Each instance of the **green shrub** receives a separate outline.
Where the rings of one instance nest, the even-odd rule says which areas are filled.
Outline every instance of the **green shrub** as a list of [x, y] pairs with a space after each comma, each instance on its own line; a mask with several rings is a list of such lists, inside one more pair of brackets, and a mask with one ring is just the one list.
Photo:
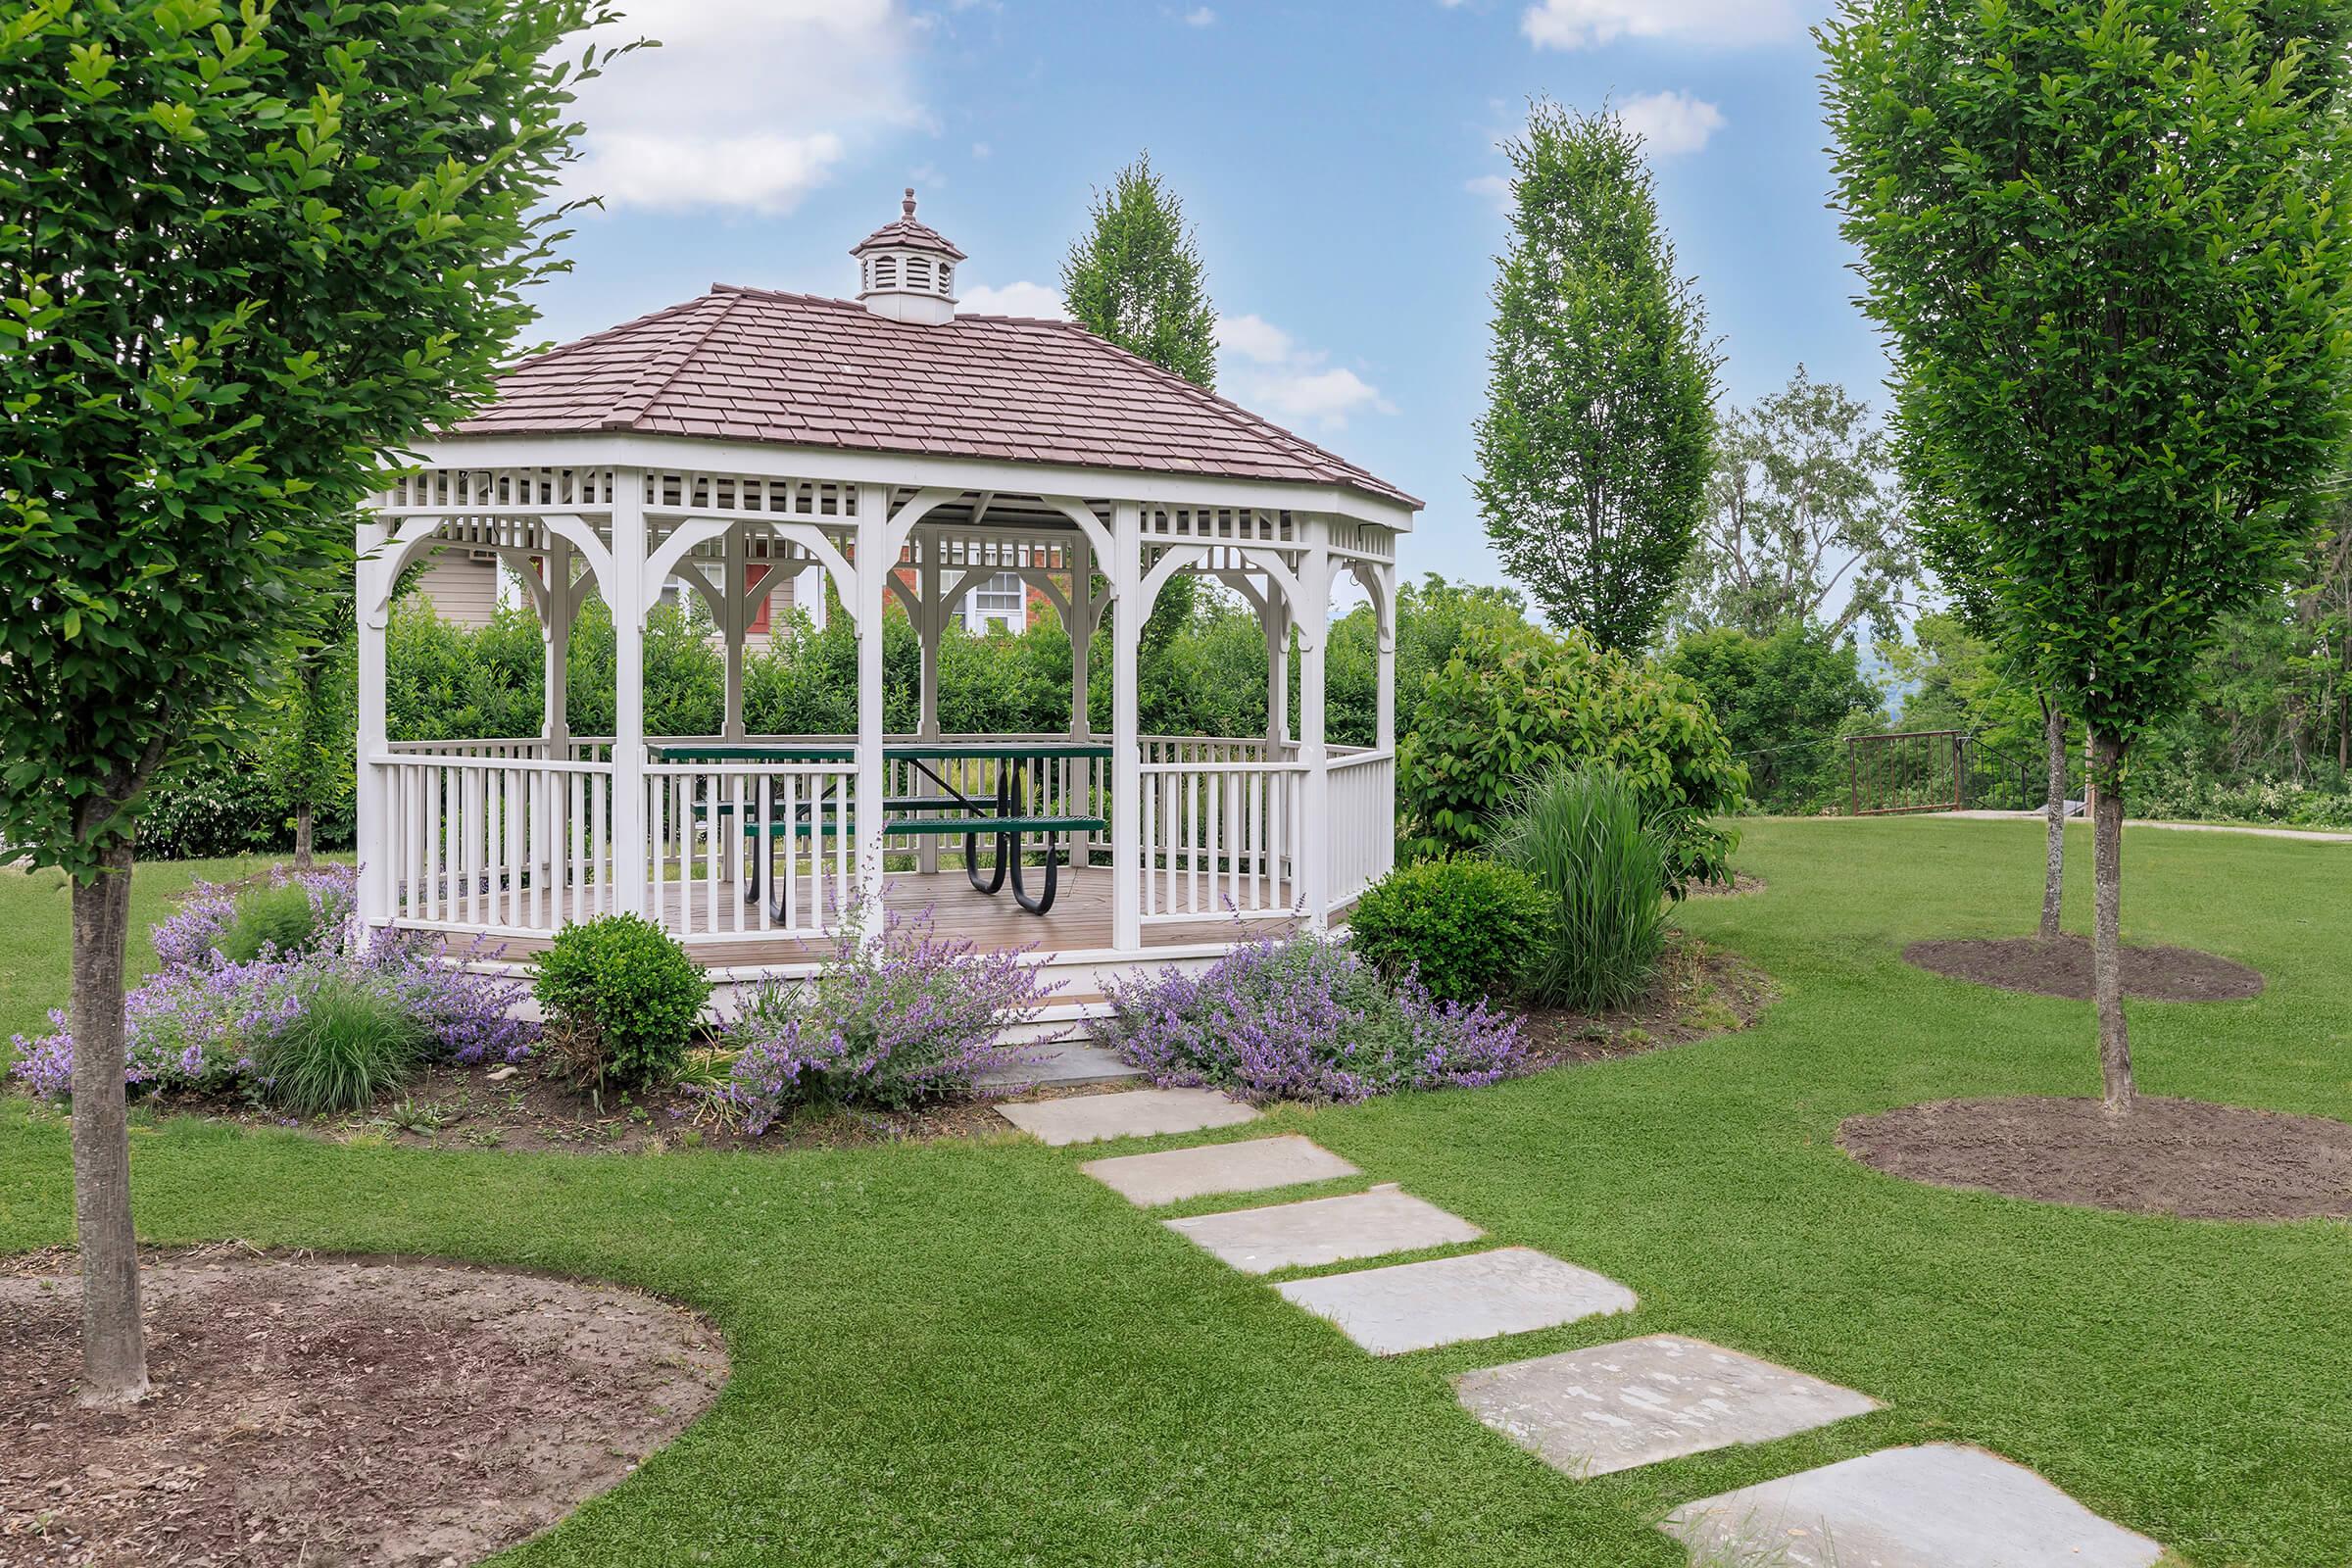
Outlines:
[[1399, 752], [1398, 796], [1416, 856], [1448, 855], [1481, 847], [1520, 782], [1561, 765], [1603, 764], [1624, 779], [1649, 817], [1670, 828], [1663, 873], [1666, 887], [1723, 875], [1735, 839], [1708, 820], [1743, 805], [1747, 778], [1700, 693], [1688, 680], [1596, 647], [1579, 631], [1559, 638], [1531, 628], [1489, 625], [1471, 627], [1444, 667], [1431, 673]]
[[245, 963], [260, 957], [266, 946], [286, 956], [308, 952], [317, 943], [325, 919], [308, 887], [298, 881], [247, 889], [236, 897], [233, 914], [215, 945], [230, 962]]
[[579, 1059], [595, 1062], [597, 1076], [626, 1086], [665, 1083], [677, 1076], [694, 1027], [712, 988], [707, 974], [681, 945], [649, 920], [636, 915], [613, 915], [564, 927], [539, 960], [533, 991], [555, 1031], [580, 1042]]
[[1520, 965], [1544, 943], [1551, 906], [1532, 878], [1518, 867], [1480, 858], [1459, 858], [1399, 866], [1358, 898], [1348, 917], [1349, 942], [1370, 964], [1391, 980], [1413, 971], [1436, 1001], [1468, 1003], [1512, 993]]
[[275, 1104], [303, 1116], [359, 1110], [407, 1079], [427, 1046], [429, 1035], [422, 1021], [394, 994], [369, 988], [342, 976], [324, 979], [303, 999], [299, 1012], [270, 1038], [256, 1063], [267, 1097]]
[[1645, 822], [1643, 804], [1632, 782], [1606, 768], [1554, 767], [1531, 782], [1494, 832], [1496, 856], [1528, 874], [1551, 903], [1556, 918], [1524, 971], [1529, 994], [1540, 1002], [1590, 1011], [1609, 1010], [1637, 1001], [1652, 983], [1664, 945], [1667, 916], [1663, 890], [1665, 844]]

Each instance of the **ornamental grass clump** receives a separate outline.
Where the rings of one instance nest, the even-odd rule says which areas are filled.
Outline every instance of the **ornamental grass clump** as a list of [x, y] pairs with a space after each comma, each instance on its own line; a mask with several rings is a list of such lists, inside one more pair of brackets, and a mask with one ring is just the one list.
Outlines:
[[1494, 827], [1496, 857], [1526, 872], [1550, 900], [1555, 913], [1546, 942], [1533, 953], [1523, 974], [1528, 996], [1544, 1004], [1587, 1011], [1604, 1011], [1631, 1004], [1646, 992], [1654, 980], [1666, 939], [1667, 909], [1662, 888], [1667, 847], [1645, 819], [1642, 803], [1632, 785], [1614, 770], [1557, 768], [1526, 784], [1513, 808]]
[[401, 1005], [399, 998], [347, 975], [333, 975], [311, 988], [290, 1022], [262, 1047], [257, 1063], [270, 1102], [298, 1114], [318, 1115], [358, 1110], [406, 1081], [425, 1054], [428, 1036], [422, 1022]]
[[857, 913], [845, 921], [833, 955], [809, 980], [770, 982], [754, 993], [726, 1033], [734, 1060], [725, 1078], [705, 1090], [714, 1107], [756, 1136], [800, 1106], [899, 1108], [972, 1093], [981, 1074], [1032, 1059], [1004, 1037], [1035, 1018], [1054, 991], [1018, 953], [979, 953], [967, 938], [939, 936], [928, 910], [912, 919], [888, 912], [875, 942], [862, 941], [863, 921]]
[[1348, 947], [1319, 935], [1303, 934], [1237, 948], [1203, 970], [1188, 972], [1172, 966], [1130, 984], [1111, 984], [1110, 1041], [1121, 1056], [1159, 1085], [1219, 1087], [1253, 1101], [1355, 1102], [1398, 1090], [1481, 1086], [1518, 1072], [1525, 1059], [1517, 1021], [1479, 1003], [1438, 1002], [1410, 975], [1389, 982]]

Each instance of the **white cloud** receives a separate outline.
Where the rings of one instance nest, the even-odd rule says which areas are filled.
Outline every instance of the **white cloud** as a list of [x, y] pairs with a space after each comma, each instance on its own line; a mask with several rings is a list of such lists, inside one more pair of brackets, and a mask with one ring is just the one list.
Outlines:
[[576, 110], [585, 127], [582, 157], [565, 173], [567, 194], [604, 196], [609, 206], [672, 211], [717, 208], [782, 215], [833, 175], [858, 145], [891, 129], [929, 123], [912, 82], [914, 27], [897, 0], [632, 0], [622, 20], [596, 30], [595, 41], [609, 46], [647, 36], [662, 45], [625, 55], [581, 88]]
[[1619, 37], [1677, 39], [1722, 46], [1737, 46], [1789, 38], [1801, 31], [1801, 20], [1792, 0], [1539, 0], [1522, 14], [1522, 31], [1539, 48], [1574, 49], [1605, 44]]
[[992, 149], [989, 143], [985, 141], [975, 141], [971, 147], [971, 157], [975, 160], [985, 160], [991, 155]]
[[1395, 414], [1396, 408], [1352, 369], [1327, 366], [1328, 354], [1300, 347], [1290, 333], [1252, 314], [1218, 319], [1219, 388], [1244, 406], [1287, 424], [1312, 424], [1324, 430], [1342, 429], [1351, 416], [1364, 413]]
[[1713, 132], [1725, 126], [1725, 119], [1716, 105], [1675, 90], [1635, 96], [1619, 106], [1617, 113], [1626, 127], [1642, 138], [1647, 152], [1658, 157], [1698, 151], [1705, 145]]
[[959, 293], [957, 309], [960, 314], [995, 315], [1054, 318], [1066, 317], [1059, 290], [1033, 281], [1020, 280], [999, 288], [985, 285], [964, 287]]
[[1292, 355], [1294, 346], [1289, 334], [1254, 315], [1219, 318], [1216, 326], [1216, 340], [1219, 350], [1236, 353], [1255, 363], [1269, 365], [1281, 364]]
[[1187, 25], [1198, 27], [1205, 27], [1214, 24], [1217, 19], [1217, 12], [1206, 6], [1200, 6], [1185, 13], [1182, 19]]
[[1497, 213], [1507, 214], [1512, 210], [1513, 196], [1510, 178], [1501, 174], [1490, 173], [1475, 177], [1465, 182], [1465, 189], [1486, 199]]

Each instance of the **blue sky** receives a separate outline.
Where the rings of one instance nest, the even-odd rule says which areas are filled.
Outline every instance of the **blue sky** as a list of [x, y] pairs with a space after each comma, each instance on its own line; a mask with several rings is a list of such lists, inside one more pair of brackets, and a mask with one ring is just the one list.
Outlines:
[[545, 334], [564, 340], [729, 282], [845, 295], [853, 291], [848, 246], [896, 214], [900, 187], [916, 185], [923, 217], [970, 254], [960, 280], [967, 307], [1043, 312], [1093, 190], [1144, 148], [1186, 201], [1224, 319], [1219, 389], [1425, 498], [1429, 506], [1401, 560], [1406, 570], [1499, 582], [1467, 481], [1485, 378], [1488, 291], [1503, 236], [1498, 143], [1539, 94], [1589, 109], [1608, 100], [1649, 133], [1663, 215], [1723, 340], [1725, 396], [1741, 404], [1780, 385], [1796, 363], [1877, 400], [1885, 368], [1831, 212], [1810, 9], [1787, 0], [1408, 0], [1356, 4], [1027, 0], [639, 0], [619, 32], [662, 38], [665, 47], [625, 57], [583, 92], [586, 151], [571, 179], [608, 205], [582, 217], [569, 250], [577, 270], [541, 290]]

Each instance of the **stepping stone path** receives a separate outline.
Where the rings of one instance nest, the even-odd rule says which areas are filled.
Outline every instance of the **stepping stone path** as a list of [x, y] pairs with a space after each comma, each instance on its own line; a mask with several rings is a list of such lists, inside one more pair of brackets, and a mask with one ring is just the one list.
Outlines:
[[1548, 1328], [1597, 1314], [1630, 1311], [1638, 1304], [1635, 1293], [1615, 1281], [1529, 1249], [1507, 1249], [1283, 1283], [1275, 1288], [1291, 1301], [1335, 1323], [1363, 1348], [1378, 1354], [1394, 1354], [1460, 1342]]
[[1355, 1195], [1162, 1221], [1242, 1273], [1260, 1274], [1291, 1266], [1307, 1266], [1475, 1240], [1485, 1235], [1480, 1229], [1389, 1184]]
[[1690, 1546], [1694, 1560], [1748, 1563], [1764, 1551], [1794, 1568], [1867, 1564], [1874, 1568], [2150, 1568], [2163, 1554], [2158, 1544], [2095, 1515], [2036, 1474], [1978, 1447], [1938, 1444], [1887, 1449], [1686, 1504], [1671, 1513], [1662, 1528]]
[[1080, 1169], [1141, 1206], [1155, 1206], [1198, 1197], [1278, 1188], [1360, 1174], [1357, 1167], [1300, 1136], [1291, 1135], [1093, 1160]]
[[997, 1068], [976, 1075], [974, 1082], [981, 1089], [1044, 1086], [1077, 1086], [1137, 1080], [1143, 1075], [1110, 1050], [1081, 1041], [1067, 1041], [1034, 1049], [1037, 1059]]
[[[1781, 1568], [2154, 1568], [2161, 1546], [2090, 1512], [2034, 1473], [1974, 1446], [1935, 1444], [1887, 1449], [1685, 1504], [1660, 1524], [1701, 1564], [1769, 1564]], [[1880, 1408], [1868, 1396], [1692, 1338], [1660, 1334], [1467, 1372], [1454, 1379], [1457, 1399], [1482, 1421], [1573, 1478], [1598, 1476], [1720, 1447], [1777, 1440]], [[1327, 1318], [1367, 1350], [1390, 1355], [1553, 1326], [1636, 1307], [1635, 1293], [1615, 1281], [1528, 1248], [1505, 1249], [1284, 1282], [1275, 1288], [1293, 1303]], [[1480, 1228], [1388, 1184], [1357, 1194], [1161, 1221], [1237, 1270], [1254, 1275], [1477, 1240]], [[1143, 1208], [1211, 1195], [1256, 1191], [1358, 1174], [1356, 1167], [1300, 1136], [1283, 1136], [1090, 1161], [1082, 1169]], [[1209, 1090], [1146, 1090], [997, 1107], [1012, 1123], [1054, 1145], [1190, 1131], [1252, 1120], [1258, 1112]]]
[[1727, 1446], [1781, 1438], [1878, 1408], [1877, 1402], [1862, 1395], [1697, 1340], [1658, 1334], [1467, 1373], [1456, 1379], [1457, 1396], [1478, 1418], [1572, 1477], [1592, 1477]]
[[1255, 1119], [1259, 1112], [1219, 1093], [1203, 1089], [1151, 1089], [1041, 1102], [1002, 1104], [996, 1107], [1000, 1115], [1050, 1145], [1060, 1146], [1123, 1138], [1162, 1135], [1231, 1125]]

